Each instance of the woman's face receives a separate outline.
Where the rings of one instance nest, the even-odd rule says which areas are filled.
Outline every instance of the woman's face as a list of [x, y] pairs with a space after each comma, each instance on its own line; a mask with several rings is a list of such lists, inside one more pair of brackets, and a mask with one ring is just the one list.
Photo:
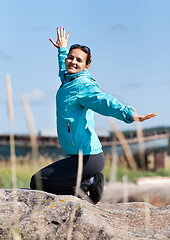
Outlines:
[[81, 72], [88, 69], [89, 67], [89, 65], [86, 65], [87, 54], [83, 51], [80, 49], [72, 49], [71, 51], [65, 60], [65, 64], [67, 72], [67, 74], [73, 74]]

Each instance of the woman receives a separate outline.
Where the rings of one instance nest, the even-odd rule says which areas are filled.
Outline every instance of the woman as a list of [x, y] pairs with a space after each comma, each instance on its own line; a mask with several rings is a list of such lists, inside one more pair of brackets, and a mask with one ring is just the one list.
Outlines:
[[69, 52], [66, 50], [69, 32], [65, 38], [65, 30], [61, 27], [56, 29], [58, 38], [56, 43], [51, 38], [50, 40], [55, 47], [58, 48], [59, 74], [62, 83], [56, 95], [57, 111], [57, 125], [58, 137], [62, 148], [69, 156], [42, 169], [32, 177], [30, 185], [32, 189], [39, 189], [42, 187], [43, 190], [56, 194], [67, 194], [75, 195], [75, 190], [78, 166], [78, 156], [80, 149], [83, 154], [83, 170], [81, 187], [88, 195], [94, 203], [97, 203], [101, 198], [104, 182], [104, 177], [102, 173], [100, 173], [104, 167], [104, 157], [101, 145], [94, 129], [94, 111], [106, 116], [111, 116], [121, 120], [127, 123], [133, 122], [135, 117], [138, 121], [143, 121], [157, 115], [155, 113], [142, 116], [136, 115], [134, 109], [129, 106], [125, 106], [112, 96], [102, 92], [97, 84], [90, 76], [88, 71], [91, 61], [91, 53], [88, 47], [76, 44], [71, 46]]

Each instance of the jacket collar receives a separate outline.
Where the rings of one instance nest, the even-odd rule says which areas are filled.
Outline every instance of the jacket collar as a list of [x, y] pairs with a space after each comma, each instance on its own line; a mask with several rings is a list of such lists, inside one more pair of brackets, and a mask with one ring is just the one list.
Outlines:
[[90, 76], [89, 72], [86, 70], [83, 71], [78, 73], [67, 75], [68, 74], [65, 75], [66, 81], [71, 81], [78, 77], [83, 76], [83, 75], [86, 76]]

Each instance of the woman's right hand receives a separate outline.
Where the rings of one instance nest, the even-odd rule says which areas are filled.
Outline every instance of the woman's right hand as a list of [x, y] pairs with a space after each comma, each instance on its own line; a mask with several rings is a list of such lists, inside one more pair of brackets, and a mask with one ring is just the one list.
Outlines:
[[136, 115], [138, 114], [133, 115], [133, 120], [136, 121], [142, 122], [146, 120], [150, 119], [158, 115], [156, 114], [158, 113], [149, 113], [151, 114], [141, 115]]
[[65, 36], [65, 30], [61, 25], [60, 29], [60, 33], [59, 30], [58, 26], [57, 28], [57, 41], [55, 42], [54, 40], [50, 39], [49, 39], [56, 48], [65, 47], [67, 47], [67, 43], [70, 32], [69, 31], [66, 37]]

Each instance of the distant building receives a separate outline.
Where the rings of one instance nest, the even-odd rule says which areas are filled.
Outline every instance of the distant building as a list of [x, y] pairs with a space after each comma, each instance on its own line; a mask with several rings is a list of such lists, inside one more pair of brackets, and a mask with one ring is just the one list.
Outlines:
[[[38, 134], [39, 136], [46, 137], [58, 137], [57, 133], [57, 129], [41, 129]], [[95, 130], [98, 136], [101, 137], [109, 137], [110, 135], [110, 133], [107, 129], [103, 128], [95, 128]]]
[[41, 129], [38, 134], [39, 136], [46, 137], [58, 137], [57, 133], [57, 129]]

